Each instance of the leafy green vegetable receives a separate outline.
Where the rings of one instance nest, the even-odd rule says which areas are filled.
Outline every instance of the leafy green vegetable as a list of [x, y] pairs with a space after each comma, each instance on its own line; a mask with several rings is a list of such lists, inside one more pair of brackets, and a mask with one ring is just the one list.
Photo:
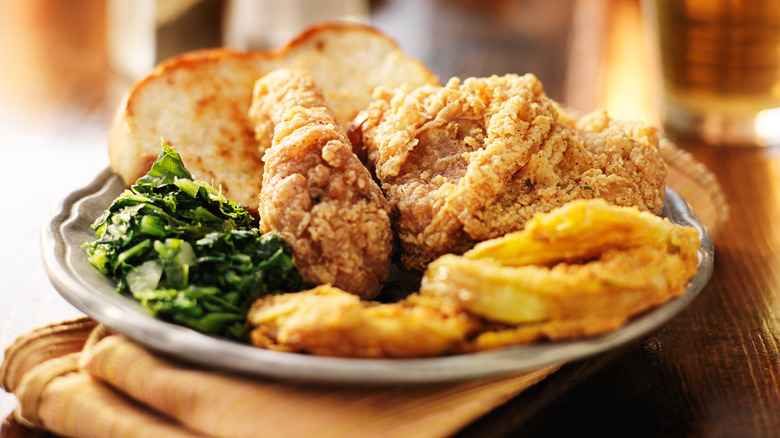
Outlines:
[[236, 203], [227, 199], [209, 184], [195, 180], [185, 167], [178, 153], [163, 142], [163, 151], [148, 173], [118, 197], [92, 226], [98, 237], [94, 242], [85, 244], [89, 262], [117, 282], [117, 290], [132, 296], [158, 317], [205, 333], [241, 340], [246, 340], [245, 319], [251, 303], [263, 295], [300, 290], [304, 285], [294, 265], [290, 249], [279, 236], [271, 234], [261, 235], [252, 225], [252, 217]]

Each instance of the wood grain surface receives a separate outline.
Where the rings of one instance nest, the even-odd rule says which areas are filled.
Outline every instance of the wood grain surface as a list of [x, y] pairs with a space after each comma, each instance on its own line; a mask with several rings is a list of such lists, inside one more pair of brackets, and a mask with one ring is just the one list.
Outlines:
[[[730, 207], [729, 219], [715, 237], [715, 269], [710, 283], [687, 309], [648, 338], [608, 353], [565, 365], [560, 371], [469, 426], [458, 435], [468, 437], [601, 435], [606, 436], [780, 437], [780, 150], [773, 148], [714, 148], [692, 140], [677, 143], [716, 174]], [[34, 327], [79, 315], [49, 284], [40, 261], [38, 242], [40, 228], [52, 206], [70, 192], [86, 184], [107, 165], [106, 144], [110, 118], [119, 94], [128, 86], [112, 73], [105, 42], [105, 2], [98, 0], [31, 0], [22, 2], [0, 2], [0, 171], [5, 180], [0, 208], [0, 340], [3, 346]], [[490, 1], [386, 0], [372, 2], [371, 22], [397, 40], [404, 50], [426, 62], [440, 77], [535, 72], [550, 96], [583, 111], [605, 106], [613, 116], [654, 120], [654, 83], [644, 53], [637, 0]], [[0, 430], [0, 437], [39, 436], [8, 422]], [[0, 415], [6, 416], [17, 405], [13, 395], [1, 394]]]

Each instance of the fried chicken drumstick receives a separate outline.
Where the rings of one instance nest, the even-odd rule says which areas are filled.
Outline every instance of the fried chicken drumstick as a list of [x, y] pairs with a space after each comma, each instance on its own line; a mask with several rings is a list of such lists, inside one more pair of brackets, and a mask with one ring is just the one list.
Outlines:
[[406, 268], [422, 271], [430, 261], [446, 253], [462, 253], [478, 242], [518, 230], [537, 212], [547, 212], [572, 200], [602, 198], [615, 205], [632, 206], [660, 214], [665, 193], [666, 166], [658, 150], [657, 129], [642, 125], [616, 122], [600, 111], [580, 118], [569, 116], [553, 101], [544, 94], [541, 83], [531, 74], [484, 78], [452, 79], [444, 86], [428, 86], [375, 91], [376, 100], [354, 120], [350, 136], [373, 168], [391, 207], [401, 246], [400, 264]]
[[392, 244], [388, 203], [368, 171], [353, 152], [343, 128], [338, 125], [313, 80], [303, 71], [280, 69], [258, 80], [255, 86], [250, 115], [263, 154], [264, 170], [259, 210], [261, 232], [276, 232], [292, 247], [297, 267], [305, 281], [316, 284], [330, 284], [364, 298], [377, 296], [388, 274]]

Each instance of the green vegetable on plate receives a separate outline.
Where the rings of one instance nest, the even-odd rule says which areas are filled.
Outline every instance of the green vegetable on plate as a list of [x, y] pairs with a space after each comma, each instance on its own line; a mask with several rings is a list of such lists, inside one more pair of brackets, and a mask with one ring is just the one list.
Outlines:
[[246, 315], [252, 303], [263, 295], [299, 291], [305, 286], [294, 265], [291, 249], [280, 237], [270, 233], [262, 235], [252, 225], [252, 218], [248, 212], [207, 183], [195, 180], [185, 167], [179, 154], [163, 142], [163, 150], [147, 174], [122, 193], [92, 225], [97, 234], [96, 241], [85, 243], [89, 262], [117, 282], [117, 291], [132, 296], [157, 317], [208, 334], [246, 342]]

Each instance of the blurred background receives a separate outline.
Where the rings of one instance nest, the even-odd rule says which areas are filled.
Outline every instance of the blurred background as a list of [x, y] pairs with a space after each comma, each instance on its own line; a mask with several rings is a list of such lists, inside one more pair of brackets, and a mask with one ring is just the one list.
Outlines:
[[[0, 45], [4, 58], [0, 82], [4, 110], [19, 113], [19, 105], [35, 108], [36, 117], [58, 110], [57, 105], [77, 106], [96, 115], [117, 102], [111, 100], [150, 71], [157, 62], [182, 52], [205, 47], [227, 46], [239, 50], [276, 49], [301, 29], [323, 20], [346, 20], [372, 24], [396, 40], [405, 52], [420, 59], [444, 80], [452, 76], [481, 76], [493, 74], [534, 72], [542, 81], [549, 96], [585, 111], [610, 100], [611, 89], [638, 98], [643, 91], [635, 86], [642, 83], [642, 74], [627, 85], [615, 80], [625, 76], [620, 68], [604, 69], [604, 58], [633, 67], [635, 73], [645, 72], [639, 21], [638, 0], [485, 0], [338, 0], [314, 1], [176, 0], [77, 0], [65, 2], [53, 0], [4, 1], [0, 2]], [[622, 33], [621, 46], [604, 46], [608, 32]], [[619, 110], [629, 118], [645, 117], [638, 111], [624, 108]]]

